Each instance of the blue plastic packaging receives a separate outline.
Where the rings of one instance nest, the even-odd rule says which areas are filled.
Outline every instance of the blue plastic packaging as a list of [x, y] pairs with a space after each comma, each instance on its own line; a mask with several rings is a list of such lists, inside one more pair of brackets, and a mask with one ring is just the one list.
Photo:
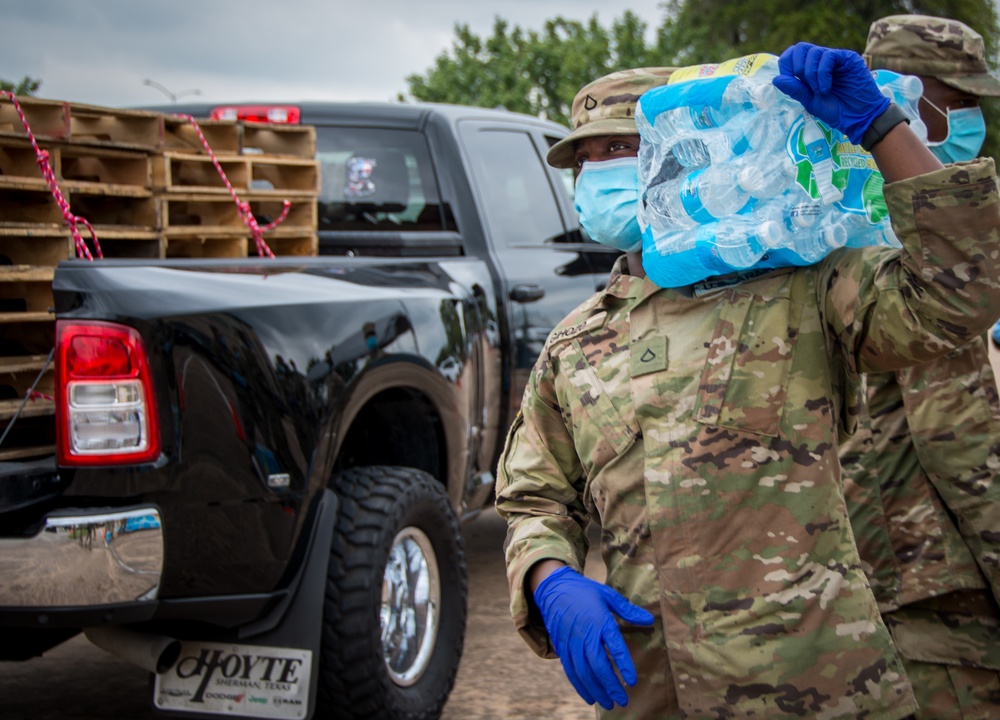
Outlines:
[[[648, 91], [640, 98], [635, 116], [641, 139], [639, 154], [640, 205], [638, 215], [643, 237], [643, 264], [649, 279], [663, 287], [680, 287], [709, 277], [746, 269], [813, 264], [838, 248], [898, 244], [890, 226], [882, 192], [882, 178], [870, 154], [807, 113], [802, 106], [773, 87], [771, 80], [777, 73], [777, 56], [757, 54], [714, 65], [694, 66], [676, 71], [667, 84]], [[916, 106], [921, 90], [919, 79], [879, 70], [874, 76], [882, 91], [919, 122]], [[914, 123], [917, 134], [925, 133], [922, 124]]]

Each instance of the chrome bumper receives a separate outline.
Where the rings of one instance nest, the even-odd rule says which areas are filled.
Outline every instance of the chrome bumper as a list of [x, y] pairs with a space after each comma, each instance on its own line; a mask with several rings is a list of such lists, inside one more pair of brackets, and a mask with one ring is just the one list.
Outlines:
[[32, 538], [0, 538], [0, 607], [88, 607], [155, 600], [163, 568], [164, 550], [163, 531], [159, 513], [155, 508], [139, 508], [120, 512], [72, 511], [46, 517], [44, 529]]

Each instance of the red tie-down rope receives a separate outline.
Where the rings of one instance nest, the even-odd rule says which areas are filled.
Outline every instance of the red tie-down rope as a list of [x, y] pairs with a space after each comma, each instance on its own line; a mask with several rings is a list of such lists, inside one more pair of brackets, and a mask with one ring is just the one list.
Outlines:
[[175, 116], [189, 121], [196, 132], [201, 143], [237, 206], [241, 219], [251, 232], [259, 256], [265, 256], [273, 259], [275, 256], [263, 238], [263, 233], [274, 228], [284, 221], [289, 212], [291, 204], [289, 200], [283, 200], [281, 213], [274, 221], [261, 228], [257, 222], [248, 203], [241, 201], [236, 191], [229, 180], [202, 132], [197, 122], [190, 114], [175, 114]]
[[69, 205], [60, 190], [49, 160], [50, 156], [48, 151], [39, 148], [25, 115], [16, 97], [12, 92], [0, 90], [0, 96], [9, 97], [19, 117], [36, 155], [36, 162], [54, 199], [61, 211], [64, 219], [73, 237], [77, 257], [90, 260], [94, 259], [77, 226], [80, 222], [86, 227], [90, 234], [98, 258], [104, 258], [94, 227], [85, 219], [72, 213]]

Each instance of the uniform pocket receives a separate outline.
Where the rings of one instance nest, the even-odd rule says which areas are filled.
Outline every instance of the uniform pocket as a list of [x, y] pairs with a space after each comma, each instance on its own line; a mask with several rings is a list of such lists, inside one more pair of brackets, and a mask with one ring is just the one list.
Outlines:
[[984, 618], [966, 615], [905, 608], [889, 614], [889, 628], [900, 654], [908, 660], [970, 667], [1000, 671], [1000, 629], [995, 618]]
[[610, 357], [602, 356], [599, 366], [595, 367], [584, 353], [579, 341], [573, 339], [558, 350], [560, 366], [573, 369], [566, 373], [568, 384], [560, 393], [560, 404], [570, 412], [574, 429], [573, 435], [579, 457], [587, 472], [588, 477], [592, 477], [610, 461], [627, 450], [637, 439], [639, 432], [632, 406], [627, 349]]
[[735, 293], [732, 301], [720, 314], [699, 388], [697, 417], [700, 422], [771, 437], [779, 437], [802, 312], [801, 305], [785, 297], [763, 297], [755, 294]]

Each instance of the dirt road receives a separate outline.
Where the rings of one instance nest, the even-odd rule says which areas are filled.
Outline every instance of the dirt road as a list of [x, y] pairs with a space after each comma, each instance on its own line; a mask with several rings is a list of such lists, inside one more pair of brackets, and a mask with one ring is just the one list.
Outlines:
[[[508, 614], [508, 597], [501, 548], [505, 528], [502, 521], [491, 511], [465, 526], [470, 578], [469, 617], [464, 656], [455, 687], [442, 720], [502, 720], [510, 718], [545, 718], [549, 720], [592, 720], [595, 712], [581, 701], [563, 675], [558, 661], [545, 661], [536, 657], [515, 633]], [[0, 663], [0, 718], [7, 720], [148, 720], [156, 717], [148, 704], [148, 674], [97, 648], [79, 636], [41, 657], [25, 663]], [[588, 563], [588, 573], [601, 579], [603, 572], [598, 558]]]

